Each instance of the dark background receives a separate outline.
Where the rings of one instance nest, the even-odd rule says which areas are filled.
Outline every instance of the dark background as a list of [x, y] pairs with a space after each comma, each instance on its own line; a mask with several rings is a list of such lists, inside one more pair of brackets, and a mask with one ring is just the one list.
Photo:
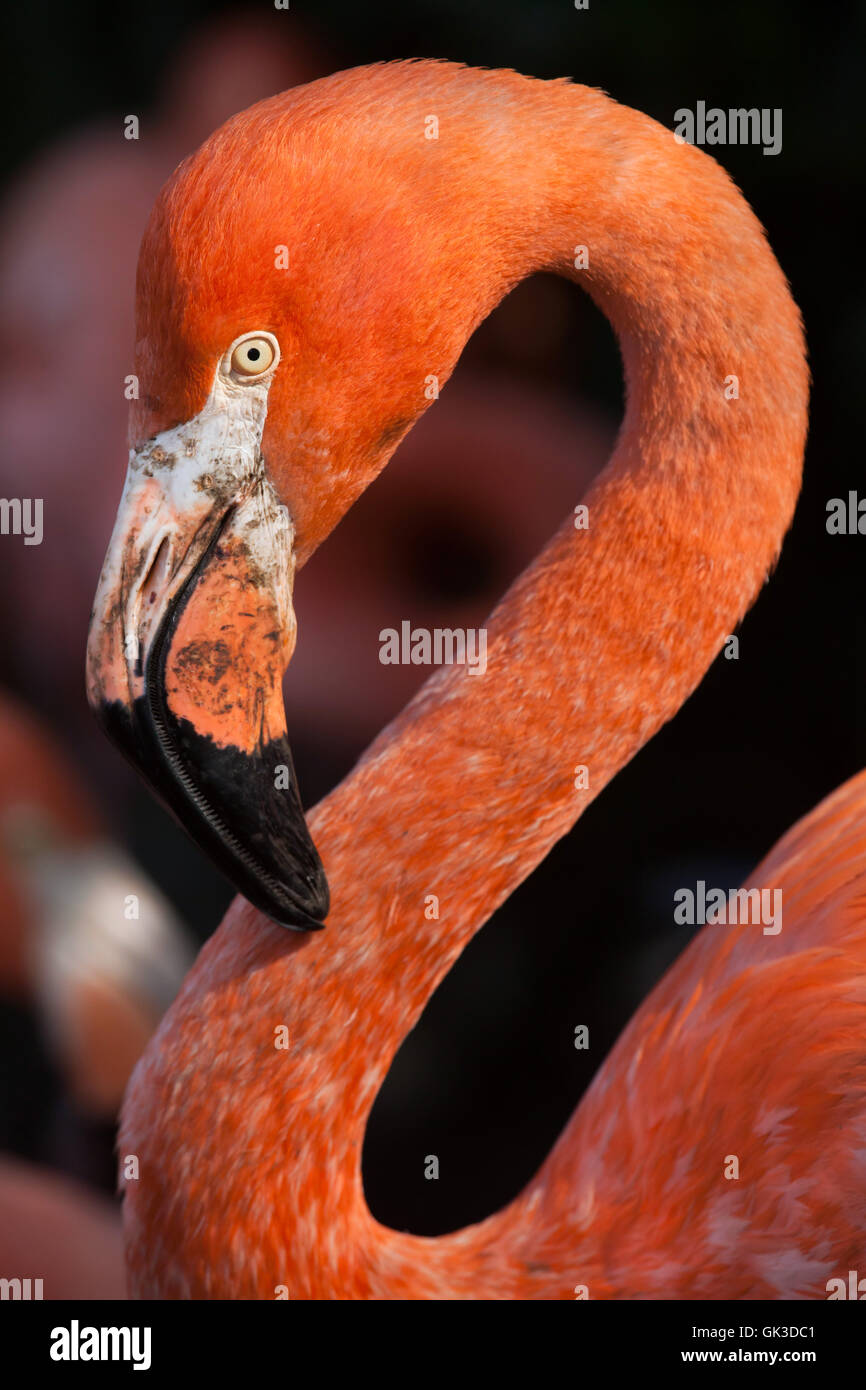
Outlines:
[[[398, 56], [437, 56], [548, 77], [570, 75], [671, 126], [679, 106], [783, 108], [783, 148], [775, 158], [752, 146], [714, 148], [760, 217], [804, 315], [815, 384], [803, 496], [777, 571], [740, 630], [740, 661], [719, 660], [677, 718], [647, 747], [468, 948], [402, 1049], [372, 1113], [363, 1163], [373, 1214], [392, 1226], [433, 1234], [479, 1219], [515, 1195], [537, 1168], [629, 1016], [687, 940], [688, 929], [672, 924], [672, 889], [697, 879], [734, 884], [744, 877], [790, 825], [862, 765], [862, 537], [826, 535], [826, 502], [862, 484], [860, 406], [866, 371], [862, 249], [862, 197], [864, 9], [845, 5], [594, 1], [584, 13], [563, 0], [444, 0], [406, 5], [293, 1], [288, 14], [263, 4], [230, 7], [284, 31], [295, 25], [318, 55], [322, 72]], [[86, 123], [148, 109], [158, 98], [171, 57], [194, 29], [214, 24], [226, 7], [198, 3], [144, 4], [110, 8], [18, 6], [8, 12], [4, 164], [12, 186], [44, 149]], [[470, 343], [454, 381], [477, 368], [505, 383], [516, 376], [612, 418], [621, 410], [621, 374], [612, 333], [594, 307], [571, 286], [519, 290]], [[84, 741], [72, 749], [119, 831], [203, 938], [217, 923], [230, 893], [158, 808], [124, 778], [111, 786]], [[457, 603], [508, 584], [482, 520], [455, 515], [438, 569], [421, 518], [405, 518], [417, 541], [394, 572], [395, 590], [420, 592], [450, 626]], [[5, 1103], [3, 1146], [31, 1157], [45, 1157], [43, 1115], [58, 1087], [24, 1011], [7, 1025], [3, 1067], [16, 1055], [22, 1070]], [[373, 730], [347, 729], [337, 718], [331, 731], [289, 724], [305, 800], [314, 803], [352, 765]], [[17, 664], [8, 634], [0, 652], [0, 678], [64, 731], [64, 708]], [[509, 328], [522, 314], [556, 318], [555, 351], [519, 352]], [[54, 1150], [50, 1160], [111, 1186], [110, 1135], [106, 1127], [82, 1160]], [[424, 1155], [440, 1156], [440, 1181], [423, 1180]], [[590, 1026], [590, 1052], [574, 1050], [574, 1027]], [[5, 632], [28, 619], [20, 610], [4, 614]], [[375, 517], [373, 494], [360, 503]], [[550, 515], [550, 533], [565, 510]]]

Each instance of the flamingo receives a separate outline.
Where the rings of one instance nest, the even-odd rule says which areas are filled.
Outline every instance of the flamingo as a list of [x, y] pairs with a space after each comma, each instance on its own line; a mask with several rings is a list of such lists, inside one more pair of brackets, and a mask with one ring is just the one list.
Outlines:
[[52, 736], [29, 710], [2, 692], [0, 702], [0, 990], [9, 997], [33, 998], [46, 1042], [77, 1105], [91, 1117], [115, 1117], [132, 1067], [177, 989], [193, 958], [188, 932], [160, 892], [121, 848], [112, 843], [77, 775]]
[[[112, 842], [63, 750], [34, 714], [3, 691], [0, 704], [0, 997], [34, 1007], [45, 1043], [62, 1077], [65, 1095], [74, 1102], [74, 1126], [65, 1130], [41, 1114], [42, 1165], [0, 1154], [0, 1277], [40, 1277], [45, 1298], [121, 1298], [124, 1292], [119, 1210], [104, 1194], [46, 1165], [76, 1166], [94, 1181], [93, 1153], [79, 1152], [81, 1119], [97, 1133], [115, 1117], [131, 1069], [193, 958], [186, 932], [161, 894]], [[34, 1073], [18, 1057], [16, 1090], [29, 1097]]]
[[[758, 221], [721, 167], [650, 119], [588, 88], [427, 60], [355, 68], [263, 102], [229, 121], [180, 167], [157, 200], [140, 252], [130, 469], [97, 595], [88, 646], [88, 698], [110, 733], [243, 893], [205, 947], [127, 1088], [119, 1140], [130, 1292], [164, 1298], [825, 1298], [826, 1281], [862, 1264], [866, 1196], [863, 1031], [866, 1014], [862, 776], [845, 785], [789, 832], [748, 882], [783, 892], [784, 930], [708, 924], [637, 1011], [538, 1174], [509, 1206], [467, 1229], [428, 1239], [377, 1224], [365, 1203], [360, 1156], [367, 1117], [396, 1050], [464, 945], [613, 777], [692, 692], [773, 568], [798, 498], [809, 382], [799, 313]], [[290, 582], [429, 404], [424, 382], [446, 381], [471, 331], [516, 282], [542, 268], [579, 282], [608, 315], [622, 345], [627, 413], [611, 459], [586, 496], [588, 530], [567, 520], [490, 616], [485, 678], [442, 667], [305, 823], [286, 739], [279, 680], [295, 641]]]

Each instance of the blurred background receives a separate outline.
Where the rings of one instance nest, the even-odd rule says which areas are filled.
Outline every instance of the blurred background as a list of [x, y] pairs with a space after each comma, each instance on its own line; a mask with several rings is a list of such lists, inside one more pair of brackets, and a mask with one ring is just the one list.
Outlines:
[[[695, 882], [736, 885], [793, 822], [863, 765], [863, 538], [826, 535], [826, 501], [862, 484], [862, 443], [851, 400], [866, 379], [866, 322], [856, 185], [862, 179], [864, 6], [733, 2], [720, 11], [672, 1], [615, 0], [579, 11], [567, 0], [423, 0], [396, 13], [387, 3], [210, 4], [176, 0], [114, 9], [17, 7], [8, 15], [3, 203], [0, 213], [0, 497], [44, 498], [43, 544], [0, 535], [0, 1091], [0, 1203], [32, 1252], [39, 1220], [50, 1222], [63, 1292], [109, 1291], [119, 1279], [112, 1147], [115, 1115], [127, 1073], [200, 943], [216, 928], [232, 893], [96, 730], [84, 701], [83, 666], [87, 618], [126, 469], [124, 377], [131, 368], [135, 257], [151, 201], [176, 164], [228, 116], [267, 95], [347, 66], [397, 57], [434, 56], [593, 84], [671, 127], [679, 106], [782, 108], [784, 145], [776, 158], [753, 146], [714, 148], [761, 218], [804, 314], [815, 378], [804, 495], [776, 575], [741, 628], [739, 661], [719, 660], [678, 717], [632, 763], [469, 947], [402, 1048], [373, 1110], [363, 1161], [368, 1200], [379, 1221], [426, 1235], [447, 1231], [491, 1213], [531, 1178], [627, 1020], [689, 938], [672, 920], [673, 888]], [[423, 679], [424, 669], [380, 665], [378, 631], [409, 616], [414, 626], [474, 627], [574, 505], [607, 456], [622, 409], [622, 380], [615, 340], [598, 310], [570, 284], [541, 275], [519, 287], [475, 334], [442, 397], [297, 581], [299, 643], [286, 686], [288, 725], [306, 805], [325, 795]], [[76, 1263], [86, 1210], [101, 1233], [103, 1255], [89, 1284]], [[440, 1157], [439, 1181], [423, 1179], [424, 1155]], [[124, 140], [124, 116], [139, 116], [140, 139]], [[574, 1050], [576, 1025], [589, 1026], [590, 1050]]]

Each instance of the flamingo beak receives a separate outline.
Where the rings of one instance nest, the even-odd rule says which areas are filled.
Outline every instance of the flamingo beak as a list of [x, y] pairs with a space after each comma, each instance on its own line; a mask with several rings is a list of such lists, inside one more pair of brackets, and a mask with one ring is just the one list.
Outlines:
[[186, 424], [167, 430], [131, 452], [126, 483], [97, 592], [88, 640], [87, 681], [89, 703], [107, 732], [193, 838], [251, 903], [282, 925], [299, 930], [320, 930], [329, 908], [328, 882], [305, 821], [285, 727], [281, 680], [295, 645], [293, 526], [265, 473], [261, 444], [269, 382], [240, 386], [218, 375], [204, 410]]

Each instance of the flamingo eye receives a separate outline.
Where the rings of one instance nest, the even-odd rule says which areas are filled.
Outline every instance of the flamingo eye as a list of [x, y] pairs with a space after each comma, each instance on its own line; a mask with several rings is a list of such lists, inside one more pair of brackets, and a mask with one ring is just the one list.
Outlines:
[[248, 380], [261, 377], [275, 365], [279, 358], [279, 346], [273, 335], [261, 332], [247, 336], [235, 343], [230, 351], [229, 369], [237, 379]]

